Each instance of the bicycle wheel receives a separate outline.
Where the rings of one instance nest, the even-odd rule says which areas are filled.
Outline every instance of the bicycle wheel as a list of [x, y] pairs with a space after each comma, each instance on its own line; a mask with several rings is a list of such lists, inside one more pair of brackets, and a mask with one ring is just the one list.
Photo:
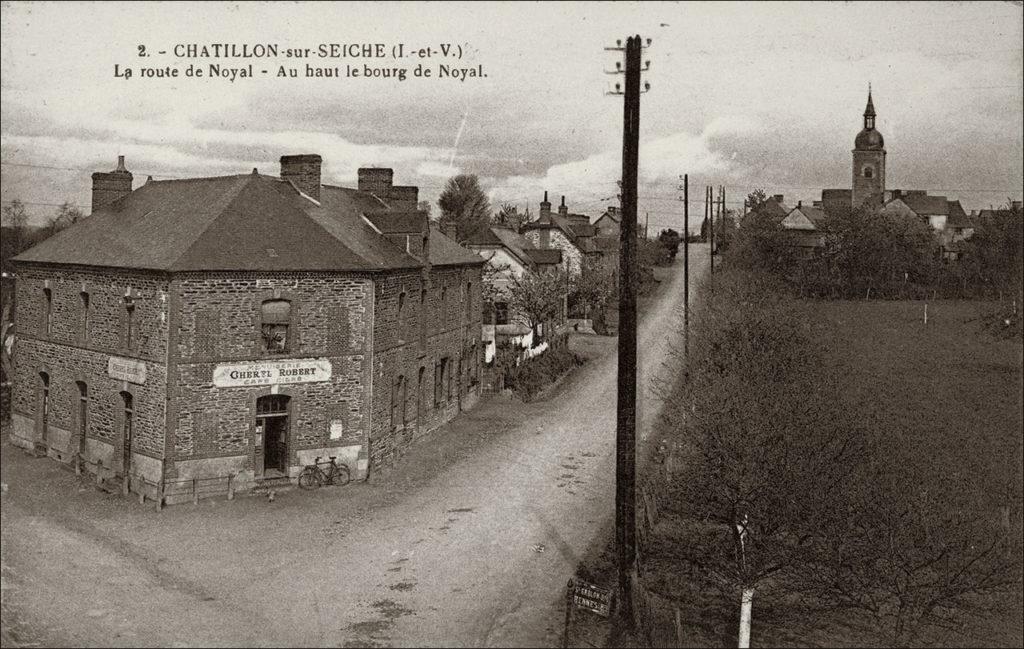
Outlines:
[[298, 484], [302, 489], [311, 490], [320, 487], [320, 480], [315, 470], [307, 468], [300, 475], [298, 479]]
[[332, 483], [334, 484], [343, 486], [348, 484], [351, 478], [349, 468], [345, 465], [337, 465], [335, 474], [332, 479]]

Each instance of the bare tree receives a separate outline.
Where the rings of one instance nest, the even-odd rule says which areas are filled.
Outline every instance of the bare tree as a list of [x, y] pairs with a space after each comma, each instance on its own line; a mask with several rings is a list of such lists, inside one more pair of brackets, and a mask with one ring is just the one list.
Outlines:
[[[507, 287], [510, 309], [513, 316], [531, 329], [535, 346], [540, 343], [540, 325], [551, 324], [558, 320], [562, 312], [566, 293], [567, 279], [564, 271], [558, 270], [525, 272], [520, 275], [511, 274]], [[545, 330], [545, 335], [550, 334]]]

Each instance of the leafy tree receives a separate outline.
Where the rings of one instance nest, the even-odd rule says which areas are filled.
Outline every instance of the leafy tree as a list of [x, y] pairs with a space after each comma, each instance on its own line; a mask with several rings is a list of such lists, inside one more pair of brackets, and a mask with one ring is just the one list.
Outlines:
[[746, 198], [746, 205], [750, 211], [756, 211], [767, 199], [767, 195], [763, 188], [757, 188], [748, 194]]
[[454, 230], [457, 241], [463, 241], [488, 225], [490, 218], [490, 206], [486, 195], [480, 186], [478, 178], [474, 175], [461, 174], [449, 179], [438, 200], [438, 205], [441, 212], [440, 221], [442, 228], [447, 231]]
[[682, 239], [679, 233], [673, 229], [669, 228], [670, 229], [664, 229], [659, 233], [658, 240], [668, 253], [670, 261], [674, 261], [677, 254], [679, 245]]

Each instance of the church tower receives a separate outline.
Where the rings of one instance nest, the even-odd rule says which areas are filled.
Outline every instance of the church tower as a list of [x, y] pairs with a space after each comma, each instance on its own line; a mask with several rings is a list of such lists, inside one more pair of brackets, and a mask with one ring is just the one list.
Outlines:
[[885, 164], [886, 152], [882, 135], [875, 127], [875, 119], [876, 115], [869, 85], [869, 93], [864, 116], [864, 127], [855, 138], [855, 147], [852, 152], [853, 163], [852, 206], [856, 208], [868, 200], [873, 204], [881, 204], [884, 197], [885, 185]]

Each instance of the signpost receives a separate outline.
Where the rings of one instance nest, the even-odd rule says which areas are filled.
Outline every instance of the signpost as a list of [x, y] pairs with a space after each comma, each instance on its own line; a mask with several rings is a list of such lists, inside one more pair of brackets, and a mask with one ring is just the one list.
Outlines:
[[566, 595], [566, 605], [565, 624], [562, 647], [569, 647], [569, 630], [571, 622], [573, 609], [578, 608], [590, 611], [606, 618], [610, 616], [611, 609], [612, 593], [611, 589], [603, 588], [579, 579], [570, 579], [567, 584]]

